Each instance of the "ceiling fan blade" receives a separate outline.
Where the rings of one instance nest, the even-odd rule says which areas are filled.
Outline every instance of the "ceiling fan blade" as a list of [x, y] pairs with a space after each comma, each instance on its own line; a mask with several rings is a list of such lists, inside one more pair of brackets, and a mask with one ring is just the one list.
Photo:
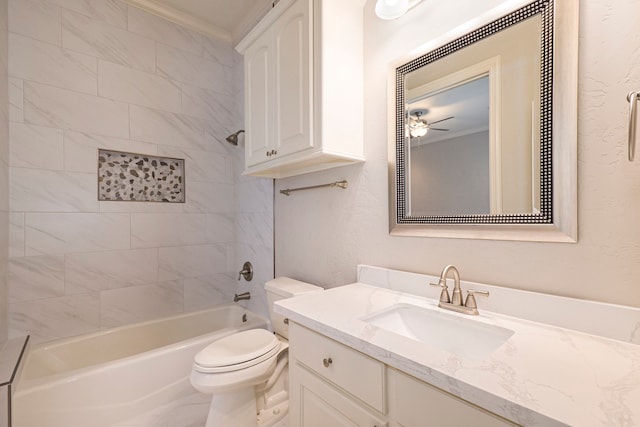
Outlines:
[[433, 124], [437, 123], [451, 119], [455, 118], [453, 117], [455, 116], [452, 116], [439, 120], [431, 122], [429, 122], [429, 124]]
[[437, 131], [450, 131], [450, 129], [446, 129], [436, 128], [430, 127], [427, 129]]

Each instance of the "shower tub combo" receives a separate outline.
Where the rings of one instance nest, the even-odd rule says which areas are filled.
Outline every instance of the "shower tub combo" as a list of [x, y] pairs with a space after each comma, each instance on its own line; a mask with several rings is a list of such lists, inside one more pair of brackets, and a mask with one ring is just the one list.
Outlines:
[[211, 309], [112, 329], [34, 346], [29, 350], [13, 399], [13, 427], [45, 426], [50, 427], [156, 427], [161, 426], [174, 427], [201, 426], [205, 423], [211, 398], [194, 390], [188, 379], [195, 354], [215, 340], [242, 330], [267, 327], [267, 320], [235, 304], [225, 304]]

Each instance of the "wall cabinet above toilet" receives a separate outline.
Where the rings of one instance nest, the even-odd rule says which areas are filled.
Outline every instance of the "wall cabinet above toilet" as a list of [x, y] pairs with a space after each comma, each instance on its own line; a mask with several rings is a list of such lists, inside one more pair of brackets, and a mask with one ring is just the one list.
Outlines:
[[235, 47], [244, 57], [245, 127], [245, 174], [277, 178], [286, 177], [363, 161], [363, 0], [280, 0], [258, 25]]

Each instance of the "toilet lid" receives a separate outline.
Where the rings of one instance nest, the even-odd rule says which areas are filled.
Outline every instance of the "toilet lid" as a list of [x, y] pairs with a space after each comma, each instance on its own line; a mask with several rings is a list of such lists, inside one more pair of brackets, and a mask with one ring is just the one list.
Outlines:
[[195, 364], [199, 371], [204, 372], [217, 372], [234, 370], [243, 368], [254, 365], [276, 354], [279, 349], [279, 341], [274, 334], [264, 329], [254, 329], [240, 332], [227, 336], [216, 341], [209, 345], [197, 354], [194, 359]]

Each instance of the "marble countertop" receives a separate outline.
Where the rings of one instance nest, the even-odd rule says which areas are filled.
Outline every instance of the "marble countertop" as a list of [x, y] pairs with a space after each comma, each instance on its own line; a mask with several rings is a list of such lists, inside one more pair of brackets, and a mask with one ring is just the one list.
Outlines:
[[480, 359], [467, 358], [376, 327], [360, 319], [398, 304], [408, 304], [439, 311], [436, 300], [359, 283], [355, 283], [314, 294], [278, 301], [275, 305], [275, 311], [298, 323], [481, 407], [525, 426], [640, 426], [640, 346], [559, 327], [480, 310], [480, 316], [469, 316], [446, 311], [453, 316], [461, 316], [512, 330], [514, 334], [490, 355]]

